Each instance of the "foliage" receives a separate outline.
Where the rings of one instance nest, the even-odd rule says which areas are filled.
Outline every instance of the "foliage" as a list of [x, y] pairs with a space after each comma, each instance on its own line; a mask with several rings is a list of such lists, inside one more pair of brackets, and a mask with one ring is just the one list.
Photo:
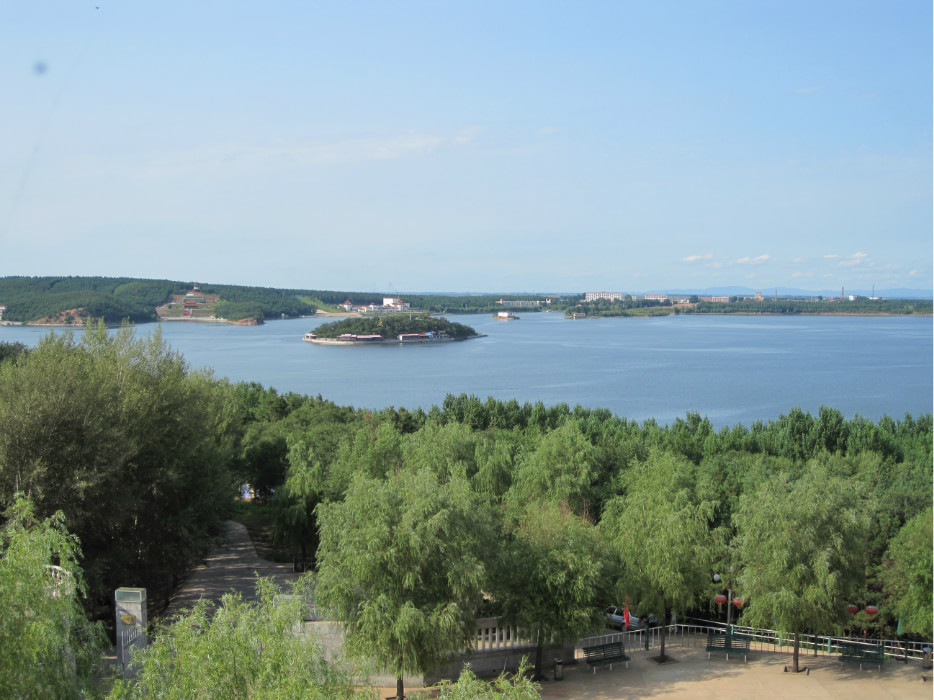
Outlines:
[[443, 482], [429, 469], [404, 470], [386, 480], [357, 476], [351, 483], [343, 502], [325, 503], [317, 507], [320, 535], [316, 594], [318, 604], [330, 609], [345, 626], [345, 647], [354, 657], [371, 660], [397, 677], [397, 697], [403, 697], [403, 674], [430, 671], [454, 652], [465, 648], [474, 631], [474, 616], [481, 603], [483, 586], [488, 583], [484, 559], [491, 546], [492, 526], [465, 479], [457, 477]]
[[798, 478], [782, 472], [761, 483], [757, 490], [742, 495], [739, 511], [733, 516], [737, 527], [740, 564], [739, 591], [748, 604], [743, 616], [748, 624], [775, 628], [795, 635], [793, 666], [798, 671], [798, 634], [809, 631], [825, 633], [841, 626], [847, 615], [845, 604], [859, 586], [864, 572], [865, 538], [868, 526], [868, 502], [861, 492], [859, 483], [836, 475], [818, 462]]
[[433, 333], [444, 332], [454, 339], [462, 339], [477, 335], [476, 331], [471, 327], [458, 323], [453, 323], [443, 318], [403, 313], [374, 316], [358, 317], [322, 324], [315, 329], [315, 335], [324, 338], [335, 338], [346, 333], [360, 335], [380, 335], [384, 338], [393, 338], [403, 333]]
[[528, 668], [527, 661], [524, 657], [515, 675], [502, 674], [491, 683], [480, 679], [467, 667], [463, 670], [456, 683], [443, 682], [440, 689], [439, 700], [536, 700], [540, 697], [539, 692], [540, 686], [528, 677]]
[[889, 595], [888, 604], [899, 617], [906, 632], [918, 634], [929, 640], [934, 632], [932, 593], [934, 582], [932, 578], [932, 546], [934, 539], [932, 528], [933, 511], [930, 505], [926, 510], [911, 518], [901, 529], [889, 545], [885, 559], [884, 576]]
[[7, 522], [0, 535], [0, 632], [0, 697], [9, 698], [75, 697], [91, 688], [104, 642], [102, 630], [87, 621], [80, 599], [86, 592], [82, 572], [79, 565], [80, 551], [78, 540], [66, 530], [63, 513], [59, 512], [42, 521], [36, 521], [31, 503], [17, 498], [7, 515]]
[[0, 303], [8, 307], [3, 318], [10, 321], [28, 322], [46, 318], [55, 319], [63, 312], [77, 309], [82, 319], [99, 318], [109, 323], [118, 323], [128, 320], [134, 322], [157, 321], [155, 307], [167, 302], [173, 294], [182, 293], [186, 287], [180, 283], [163, 280], [143, 280], [127, 278], [78, 277], [0, 277]]
[[0, 363], [7, 361], [12, 361], [29, 351], [27, 346], [22, 343], [18, 342], [9, 343], [5, 342], [0, 342]]
[[151, 646], [134, 652], [133, 661], [139, 668], [135, 678], [117, 680], [109, 696], [114, 700], [137, 698], [157, 699], [224, 698], [231, 700], [253, 700], [286, 698], [329, 699], [374, 698], [372, 691], [354, 689], [350, 678], [326, 662], [322, 651], [314, 641], [295, 631], [302, 621], [299, 598], [281, 598], [270, 580], [259, 579], [257, 585], [259, 600], [256, 604], [244, 600], [239, 594], [225, 594], [216, 610], [208, 601], [200, 600], [193, 609], [157, 631]]
[[[712, 566], [719, 548], [720, 533], [711, 529], [715, 503], [697, 499], [693, 471], [690, 463], [669, 453], [653, 450], [646, 461], [636, 464], [623, 478], [624, 494], [608, 502], [601, 525], [623, 564], [627, 580], [640, 610], [653, 612], [665, 626], [673, 610], [683, 613], [692, 608], [702, 593], [709, 589]], [[660, 656], [665, 658], [665, 639], [663, 633]]]
[[129, 326], [110, 334], [102, 323], [87, 328], [79, 343], [71, 333], [48, 335], [18, 362], [0, 364], [0, 504], [9, 505], [18, 491], [31, 497], [41, 518], [62, 509], [72, 531], [80, 537], [88, 563], [86, 571], [91, 605], [108, 604], [114, 587], [138, 585], [167, 592], [171, 576], [183, 573], [190, 562], [204, 551], [226, 512], [233, 490], [226, 464], [229, 460], [218, 424], [227, 395], [206, 375], [189, 373], [181, 357], [167, 348], [158, 332], [138, 342]]
[[402, 675], [430, 671], [454, 652], [465, 648], [474, 631], [474, 611], [479, 607], [486, 578], [485, 554], [491, 541], [492, 530], [466, 480], [458, 477], [442, 483], [430, 470], [405, 470], [386, 480], [358, 476], [352, 481], [343, 502], [318, 505], [317, 511], [321, 540], [318, 550], [318, 584], [316, 590], [318, 604], [331, 609], [345, 625], [347, 649], [356, 657], [371, 660], [395, 673], [399, 697], [403, 696]]
[[539, 438], [534, 450], [526, 453], [515, 469], [510, 497], [522, 504], [547, 498], [565, 503], [572, 512], [582, 516], [591, 516], [600, 509], [594, 507], [598, 496], [593, 486], [596, 476], [597, 450], [583, 435], [577, 422], [570, 420]]
[[538, 501], [525, 504], [522, 510], [506, 522], [500, 570], [492, 583], [495, 599], [502, 604], [504, 621], [515, 625], [536, 642], [535, 677], [541, 677], [543, 647], [546, 643], [575, 641], [580, 635], [600, 627], [600, 612], [608, 588], [607, 563], [609, 557], [598, 530], [586, 520], [555, 501]]

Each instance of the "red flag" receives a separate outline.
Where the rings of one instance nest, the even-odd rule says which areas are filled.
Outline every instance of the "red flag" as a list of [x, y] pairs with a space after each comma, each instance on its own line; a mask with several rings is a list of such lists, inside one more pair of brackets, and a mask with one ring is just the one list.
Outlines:
[[628, 608], [628, 595], [624, 608], [624, 617], [625, 629], [629, 630], [628, 629], [630, 625], [630, 614]]

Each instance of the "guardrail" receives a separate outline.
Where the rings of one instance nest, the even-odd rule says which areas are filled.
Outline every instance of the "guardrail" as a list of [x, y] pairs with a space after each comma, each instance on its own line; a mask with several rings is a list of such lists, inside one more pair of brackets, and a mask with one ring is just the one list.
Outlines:
[[[921, 659], [925, 656], [925, 648], [934, 648], [934, 641], [917, 642], [887, 639], [877, 640], [858, 637], [841, 637], [821, 635], [801, 634], [799, 640], [801, 652], [814, 656], [839, 655], [843, 643], [871, 646], [883, 644], [886, 656], [896, 660]], [[577, 648], [616, 641], [623, 641], [627, 651], [657, 647], [660, 643], [661, 626], [645, 630], [638, 630], [586, 637], [578, 641]], [[700, 620], [669, 625], [666, 645], [681, 646], [695, 646], [706, 643], [706, 634], [711, 631], [724, 631], [728, 625], [716, 622]], [[791, 635], [772, 630], [732, 625], [733, 632], [750, 637], [750, 650], [777, 653], [791, 653], [794, 639]], [[648, 636], [649, 646], [644, 645]]]

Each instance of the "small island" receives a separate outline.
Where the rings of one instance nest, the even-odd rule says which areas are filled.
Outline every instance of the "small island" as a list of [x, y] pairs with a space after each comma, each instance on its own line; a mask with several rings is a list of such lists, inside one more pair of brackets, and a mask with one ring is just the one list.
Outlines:
[[371, 316], [347, 319], [318, 326], [314, 332], [306, 333], [302, 339], [308, 342], [324, 345], [356, 345], [433, 343], [459, 341], [484, 336], [468, 325], [451, 322], [444, 318], [426, 315], [400, 314], [388, 316]]

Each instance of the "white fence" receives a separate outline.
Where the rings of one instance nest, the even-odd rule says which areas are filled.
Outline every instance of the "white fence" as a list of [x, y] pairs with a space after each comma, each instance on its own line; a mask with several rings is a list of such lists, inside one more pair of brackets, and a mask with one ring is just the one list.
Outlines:
[[537, 641], [521, 634], [516, 627], [500, 625], [500, 618], [482, 618], [477, 620], [477, 630], [472, 647], [474, 652], [498, 651], [511, 649], [534, 648]]

